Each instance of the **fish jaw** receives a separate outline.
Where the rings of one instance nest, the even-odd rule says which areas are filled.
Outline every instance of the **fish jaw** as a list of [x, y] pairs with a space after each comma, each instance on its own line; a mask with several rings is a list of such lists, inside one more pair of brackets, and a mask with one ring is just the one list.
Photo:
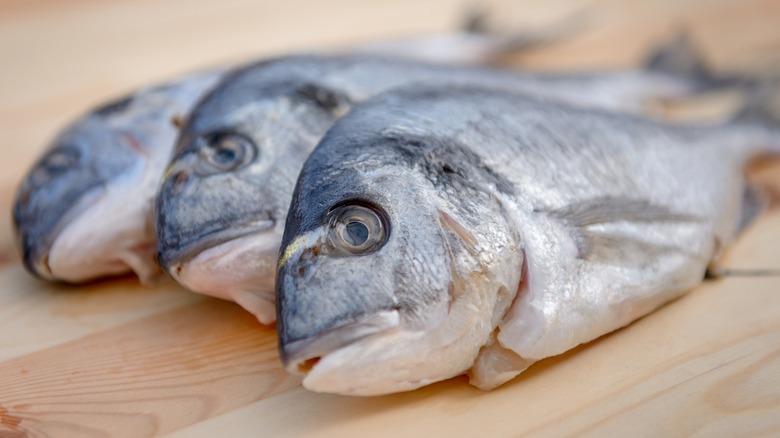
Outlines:
[[190, 259], [180, 262], [175, 262], [170, 265], [169, 272], [178, 283], [195, 292], [235, 302], [256, 316], [262, 324], [272, 324], [276, 318], [274, 288], [274, 281], [279, 244], [281, 240], [281, 230], [271, 228], [217, 243], [203, 250]]
[[[450, 289], [451, 295], [456, 298], [437, 312], [426, 313], [426, 326], [409, 326], [402, 309], [383, 310], [313, 334], [303, 339], [286, 339], [285, 335], [280, 336], [280, 355], [288, 372], [305, 375], [302, 385], [312, 391], [357, 396], [372, 396], [411, 390], [465, 373], [471, 368], [483, 345], [487, 343], [497, 323], [513, 296], [500, 297], [507, 287], [498, 287], [494, 279], [475, 272], [470, 281], [454, 280]], [[294, 242], [282, 257], [280, 271], [289, 264], [296, 266], [301, 253], [305, 253], [316, 237], [304, 235], [298, 243]], [[282, 318], [279, 329], [284, 334], [290, 322]], [[305, 317], [299, 317], [298, 323], [305, 322]], [[292, 291], [286, 290], [282, 293], [289, 295]]]
[[55, 222], [42, 233], [38, 232], [21, 218], [18, 213], [19, 205], [15, 206], [14, 219], [16, 230], [16, 241], [23, 258], [24, 265], [31, 274], [48, 281], [60, 281], [52, 272], [49, 261], [51, 249], [55, 239], [59, 237], [63, 229], [86, 210], [93, 203], [104, 195], [104, 190], [99, 187], [88, 191], [78, 197], [76, 202], [61, 214]]
[[[314, 339], [308, 339], [298, 345], [305, 347], [288, 349], [286, 367], [292, 373], [306, 373], [303, 382], [303, 387], [316, 392], [324, 392], [355, 396], [372, 396], [411, 390], [461, 374], [471, 367], [474, 355], [479, 348], [474, 342], [465, 342], [459, 331], [454, 333], [445, 329], [454, 328], [446, 324], [434, 330], [404, 330], [397, 311], [386, 311], [373, 315], [373, 324], [353, 323], [323, 334]], [[321, 354], [322, 350], [352, 338], [350, 343]]]
[[[93, 194], [84, 196], [74, 208], [60, 220], [61, 226], [53, 235], [53, 240], [47, 248], [42, 242], [26, 253], [26, 264], [33, 273], [48, 281], [63, 281], [69, 283], [82, 283], [106, 276], [122, 275], [133, 271], [145, 285], [152, 283], [161, 273], [156, 261], [156, 245], [154, 235], [149, 232], [146, 214], [133, 214], [121, 208], [117, 209], [107, 207], [106, 194], [96, 190]], [[93, 201], [98, 204], [86, 205]]]
[[[372, 396], [411, 390], [468, 372], [471, 384], [485, 390], [493, 389], [514, 377], [532, 364], [535, 360], [522, 358], [496, 340], [497, 327], [517, 295], [524, 288], [517, 286], [520, 276], [515, 264], [506, 263], [491, 269], [455, 275], [449, 288], [452, 299], [442, 315], [425, 313], [429, 316], [427, 326], [410, 328], [405, 324], [403, 312], [377, 312], [369, 317], [331, 329], [322, 331], [303, 340], [287, 340], [280, 336], [280, 353], [286, 368], [290, 373], [305, 374], [303, 386], [311, 391], [357, 396]], [[280, 330], [284, 332], [286, 322], [283, 318]], [[293, 263], [296, 257], [288, 254]]]
[[132, 186], [135, 180], [130, 174], [122, 184], [109, 187], [96, 199], [87, 198], [92, 204], [84, 208], [62, 229], [53, 242], [48, 252], [47, 263], [48, 270], [52, 277], [71, 283], [80, 283], [104, 276], [121, 275], [130, 272], [135, 272], [143, 283], [148, 284], [161, 273], [155, 258], [155, 238], [150, 226], [151, 210], [151, 194], [142, 186], [136, 190], [131, 191], [128, 186]]
[[321, 356], [358, 341], [366, 337], [398, 327], [400, 322], [398, 310], [380, 312], [358, 320], [326, 331], [316, 336], [287, 343], [282, 346], [281, 357], [286, 369], [292, 374], [306, 374], [316, 362], [320, 360]]

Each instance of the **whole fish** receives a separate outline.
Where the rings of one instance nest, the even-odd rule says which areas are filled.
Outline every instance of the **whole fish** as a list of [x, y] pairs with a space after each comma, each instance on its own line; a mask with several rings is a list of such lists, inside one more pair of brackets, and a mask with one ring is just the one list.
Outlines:
[[185, 115], [200, 96], [216, 84], [224, 70], [214, 70], [186, 76], [160, 86], [149, 87], [100, 107], [79, 118], [59, 134], [45, 153], [33, 166], [19, 186], [13, 208], [13, 217], [18, 243], [25, 266], [30, 272], [44, 279], [81, 282], [108, 275], [118, 275], [133, 271], [145, 282], [160, 271], [156, 261], [156, 243], [152, 217], [153, 202], [159, 183], [170, 157], [178, 130], [171, 121], [173, 117]]
[[671, 126], [628, 115], [574, 107], [499, 90], [465, 87], [416, 86], [390, 91], [357, 107], [332, 127], [302, 168], [287, 219], [277, 277], [279, 349], [288, 371], [306, 374], [302, 384], [311, 390], [356, 395], [372, 395], [408, 390], [468, 372], [474, 385], [487, 390], [511, 379], [535, 361], [563, 352], [627, 324], [701, 283], [706, 269], [736, 237], [744, 212], [754, 211], [745, 193], [743, 166], [758, 153], [780, 152], [780, 131], [760, 125]]
[[[78, 283], [105, 276], [135, 272], [145, 283], [160, 272], [156, 260], [156, 238], [152, 219], [153, 199], [158, 188], [158, 183], [171, 157], [178, 129], [171, 120], [186, 116], [198, 99], [221, 79], [226, 69], [222, 68], [173, 79], [166, 83], [144, 88], [130, 95], [104, 105], [79, 118], [59, 134], [45, 153], [34, 165], [18, 188], [13, 215], [17, 238], [24, 263], [30, 272], [44, 279]], [[483, 63], [503, 54], [538, 44], [555, 37], [553, 33], [533, 39], [533, 34], [502, 35], [473, 31], [424, 36], [356, 47], [352, 50], [404, 54], [409, 57], [430, 57], [430, 52], [420, 49], [434, 43], [438, 50], [438, 59], [451, 62]]]
[[541, 75], [502, 70], [446, 66], [370, 55], [339, 55], [335, 56], [299, 55], [269, 60], [237, 70], [224, 80], [199, 103], [185, 123], [157, 202], [157, 232], [161, 265], [180, 283], [194, 291], [236, 301], [266, 324], [275, 320], [273, 283], [279, 244], [296, 177], [306, 157], [329, 127], [355, 104], [393, 87], [417, 82], [486, 84], [543, 96], [558, 98], [575, 104], [640, 113], [647, 97], [687, 95], [698, 88], [697, 82], [653, 71], [644, 70], [562, 75]]
[[[150, 209], [148, 200], [160, 168], [168, 158], [175, 129], [170, 122], [171, 116], [183, 116], [201, 94], [213, 85], [220, 72], [214, 71], [173, 80], [167, 83], [143, 89], [132, 95], [108, 104], [80, 118], [63, 131], [21, 184], [14, 205], [14, 217], [19, 245], [25, 264], [31, 272], [45, 279], [80, 282], [107, 275], [120, 274], [133, 270], [144, 282], [159, 273], [154, 258], [154, 238], [150, 233]], [[503, 54], [557, 38], [556, 33], [499, 35], [478, 30], [393, 41], [356, 47], [355, 51], [377, 51], [415, 57], [431, 57], [430, 51], [424, 50], [434, 44], [439, 59], [455, 62], [484, 63]], [[127, 145], [141, 154], [127, 156]], [[58, 250], [50, 257], [50, 250], [56, 241]], [[92, 170], [81, 172], [86, 166]], [[144, 146], [145, 152], [135, 146]]]

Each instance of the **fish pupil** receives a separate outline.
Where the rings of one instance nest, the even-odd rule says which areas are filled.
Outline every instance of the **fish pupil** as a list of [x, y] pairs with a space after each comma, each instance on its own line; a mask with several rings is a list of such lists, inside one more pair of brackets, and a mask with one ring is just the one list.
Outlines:
[[383, 246], [386, 241], [387, 234], [386, 215], [379, 207], [359, 201], [352, 203], [343, 203], [332, 208], [325, 217], [328, 236], [328, 248], [334, 250], [334, 254], [347, 255], [364, 255], [374, 252]]
[[250, 163], [254, 159], [257, 152], [253, 143], [243, 135], [229, 132], [218, 132], [207, 134], [198, 141], [198, 155], [203, 164], [199, 166], [198, 173], [207, 175], [235, 170]]
[[353, 246], [359, 246], [363, 244], [367, 241], [369, 236], [369, 232], [368, 228], [363, 222], [352, 221], [347, 223], [345, 227], [346, 232], [344, 237], [347, 242], [348, 243]]
[[220, 148], [216, 151], [215, 158], [219, 163], [225, 164], [229, 164], [235, 161], [236, 157], [236, 151], [228, 148]]

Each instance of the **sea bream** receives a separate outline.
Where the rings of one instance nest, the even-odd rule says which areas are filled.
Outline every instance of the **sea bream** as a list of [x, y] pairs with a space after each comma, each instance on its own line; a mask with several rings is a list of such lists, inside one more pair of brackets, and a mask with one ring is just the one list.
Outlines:
[[[75, 283], [87, 281], [100, 277], [135, 272], [145, 283], [160, 272], [156, 260], [156, 244], [152, 216], [152, 201], [161, 176], [170, 159], [178, 129], [171, 120], [185, 117], [197, 100], [220, 80], [226, 69], [222, 68], [173, 79], [165, 83], [144, 88], [130, 95], [104, 105], [74, 121], [55, 138], [51, 146], [35, 164], [20, 185], [14, 205], [14, 220], [20, 251], [27, 269], [41, 278]], [[408, 57], [431, 57], [430, 46], [437, 47], [437, 59], [463, 63], [483, 63], [503, 54], [536, 45], [556, 38], [555, 32], [500, 35], [478, 30], [448, 33], [362, 45], [351, 50], [401, 54]]]
[[632, 322], [700, 283], [708, 267], [736, 237], [744, 212], [755, 211], [745, 199], [744, 164], [759, 153], [780, 152], [780, 131], [760, 125], [671, 126], [628, 115], [574, 107], [499, 90], [464, 87], [413, 86], [388, 92], [357, 107], [333, 126], [303, 165], [286, 222], [277, 279], [279, 349], [288, 371], [306, 374], [302, 384], [311, 390], [356, 395], [374, 395], [409, 390], [467, 372], [472, 384], [487, 390], [508, 381], [535, 361], [558, 354]]
[[277, 255], [287, 210], [297, 175], [306, 157], [329, 127], [355, 104], [390, 88], [415, 82], [485, 84], [564, 100], [576, 104], [641, 114], [646, 99], [654, 97], [677, 97], [691, 93], [701, 86], [698, 82], [650, 70], [599, 72], [580, 74], [534, 74], [486, 68], [448, 66], [371, 55], [297, 55], [268, 60], [235, 71], [204, 97], [185, 122], [172, 163], [166, 174], [157, 202], [157, 231], [160, 263], [177, 281], [194, 291], [236, 301], [266, 324], [275, 320], [273, 285]]
[[44, 279], [78, 283], [105, 276], [134, 272], [145, 282], [160, 273], [156, 260], [156, 242], [152, 218], [153, 202], [161, 178], [170, 158], [178, 130], [172, 122], [172, 118], [184, 116], [202, 95], [217, 83], [225, 70], [213, 70], [185, 76], [162, 85], [148, 87], [97, 108], [73, 122], [56, 137], [49, 148], [33, 166], [19, 186], [13, 208], [13, 218], [18, 243], [25, 266], [30, 272]]

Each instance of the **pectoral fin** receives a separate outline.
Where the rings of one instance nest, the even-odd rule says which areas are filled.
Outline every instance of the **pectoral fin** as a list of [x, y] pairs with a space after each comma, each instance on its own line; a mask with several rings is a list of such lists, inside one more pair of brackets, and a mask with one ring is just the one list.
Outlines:
[[468, 372], [469, 380], [470, 384], [482, 390], [491, 390], [507, 382], [521, 373], [531, 366], [536, 361], [523, 358], [511, 350], [502, 346], [496, 338], [497, 332], [494, 332], [488, 341], [481, 349], [472, 367]]
[[578, 252], [577, 258], [605, 262], [635, 263], [648, 258], [654, 258], [670, 252], [684, 252], [685, 248], [678, 247], [672, 242], [664, 243], [641, 239], [641, 231], [634, 234], [616, 230], [610, 232], [611, 227], [603, 227], [608, 224], [628, 223], [636, 225], [638, 229], [656, 224], [668, 224], [673, 223], [688, 224], [698, 222], [702, 219], [690, 214], [677, 212], [665, 206], [656, 205], [646, 200], [615, 197], [601, 197], [575, 203], [551, 212], [551, 214], [559, 218], [570, 228]]
[[460, 243], [472, 256], [476, 258], [478, 254], [478, 242], [474, 235], [470, 232], [454, 218], [443, 210], [439, 210], [440, 220], [443, 227], [457, 237]]

